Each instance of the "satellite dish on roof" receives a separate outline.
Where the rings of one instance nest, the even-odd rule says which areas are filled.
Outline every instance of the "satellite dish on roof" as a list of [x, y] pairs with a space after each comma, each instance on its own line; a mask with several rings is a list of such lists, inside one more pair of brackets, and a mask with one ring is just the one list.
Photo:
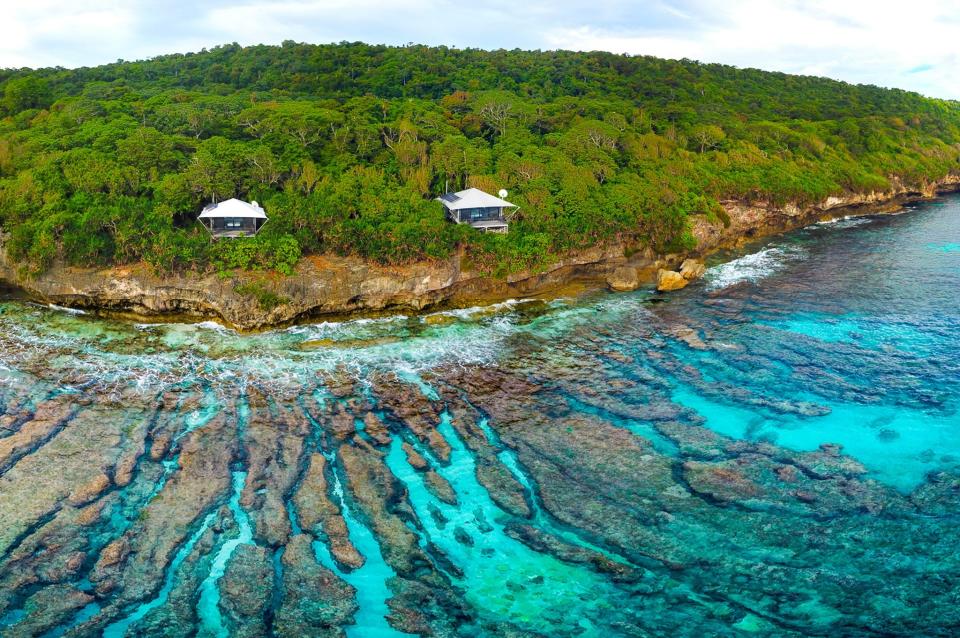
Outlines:
[[508, 194], [508, 191], [505, 189], [500, 189], [499, 193], [498, 193], [500, 198], [506, 198]]

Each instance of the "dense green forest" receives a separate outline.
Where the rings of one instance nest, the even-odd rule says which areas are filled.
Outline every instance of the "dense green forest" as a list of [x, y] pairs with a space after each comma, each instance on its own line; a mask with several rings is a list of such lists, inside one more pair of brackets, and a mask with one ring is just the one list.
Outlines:
[[[0, 70], [0, 218], [9, 255], [30, 272], [40, 273], [58, 258], [76, 266], [146, 262], [159, 271], [258, 268], [288, 272], [303, 253], [356, 255], [386, 263], [446, 258], [461, 248], [474, 264], [498, 272], [538, 266], [573, 248], [616, 240], [666, 251], [690, 246], [689, 220], [694, 214], [725, 218], [718, 201], [730, 197], [813, 203], [831, 194], [887, 188], [894, 179], [920, 184], [960, 170], [960, 105], [901, 91], [710, 64], [601, 53], [459, 50], [418, 46], [310, 45], [288, 42], [278, 47], [228, 45], [201, 52], [82, 69]], [[507, 235], [490, 235], [445, 222], [436, 195], [468, 186], [493, 192], [506, 187], [520, 208]], [[272, 219], [257, 238], [214, 242], [195, 219], [204, 203], [234, 196], [260, 201]]]

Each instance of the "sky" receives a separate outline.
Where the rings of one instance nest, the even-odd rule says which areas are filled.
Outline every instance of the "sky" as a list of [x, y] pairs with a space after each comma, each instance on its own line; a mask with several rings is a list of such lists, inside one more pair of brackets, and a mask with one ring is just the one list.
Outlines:
[[275, 0], [0, 0], [0, 67], [87, 66], [178, 52], [197, 51], [220, 44], [278, 44], [284, 40], [315, 43], [354, 41], [400, 45], [410, 43], [485, 48], [600, 50], [672, 58], [686, 58], [914, 90], [933, 97], [960, 99], [960, 0], [733, 0]]

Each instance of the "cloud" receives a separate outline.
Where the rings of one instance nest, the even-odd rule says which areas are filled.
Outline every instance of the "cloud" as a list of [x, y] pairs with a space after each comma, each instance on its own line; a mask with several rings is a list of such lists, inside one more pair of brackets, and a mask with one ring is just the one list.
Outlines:
[[953, 2], [946, 0], [917, 0], [908, 7], [881, 1], [846, 0], [842, 3], [817, 0], [782, 2], [744, 0], [719, 4], [703, 1], [687, 5], [685, 13], [689, 19], [673, 28], [652, 29], [643, 24], [626, 24], [617, 29], [598, 29], [588, 25], [577, 29], [553, 29], [544, 34], [550, 47], [580, 50], [600, 50], [674, 58], [689, 58], [794, 73], [826, 76], [853, 82], [908, 89], [939, 97], [960, 99], [960, 61], [955, 44], [960, 38], [960, 23], [953, 11]]
[[110, 55], [109, 45], [116, 42], [116, 35], [130, 33], [133, 20], [132, 12], [113, 2], [93, 2], [64, 5], [50, 0], [33, 0], [29, 2], [15, 0], [4, 4], [5, 16], [0, 43], [0, 64], [7, 66], [74, 65], [86, 55]]
[[960, 39], [960, 22], [953, 0], [914, 0], [907, 6], [887, 0], [671, 0], [524, 0], [478, 0], [470, 3], [453, 0], [135, 0], [86, 0], [82, 2], [48, 0], [4, 0], [5, 19], [0, 31], [0, 66], [81, 66], [199, 49], [229, 42], [275, 44], [288, 39], [308, 42], [361, 41], [391, 44], [413, 42], [464, 47], [599, 50], [702, 60], [788, 72], [829, 76], [853, 82], [905, 88], [940, 97], [960, 98], [960, 59], [954, 43]]

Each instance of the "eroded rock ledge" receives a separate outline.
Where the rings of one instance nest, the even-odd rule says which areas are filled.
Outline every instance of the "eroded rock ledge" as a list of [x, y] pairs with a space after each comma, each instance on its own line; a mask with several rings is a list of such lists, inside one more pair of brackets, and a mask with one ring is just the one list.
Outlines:
[[626, 291], [655, 280], [658, 270], [677, 268], [686, 257], [699, 256], [764, 236], [799, 228], [825, 216], [894, 210], [906, 201], [934, 197], [937, 193], [960, 189], [960, 173], [931, 184], [916, 186], [898, 184], [889, 191], [854, 194], [828, 198], [817, 205], [803, 207], [792, 204], [776, 206], [768, 202], [722, 201], [731, 223], [726, 226], [697, 217], [693, 230], [698, 243], [692, 254], [657, 255], [648, 250], [626, 256], [626, 246], [617, 244], [570, 253], [541, 272], [521, 272], [503, 279], [483, 275], [466, 267], [459, 257], [439, 262], [425, 262], [399, 267], [383, 267], [357, 259], [327, 256], [303, 258], [293, 276], [274, 280], [254, 276], [258, 286], [269, 293], [272, 302], [265, 305], [250, 294], [250, 276], [239, 276], [224, 280], [213, 274], [158, 277], [143, 265], [98, 269], [86, 269], [56, 266], [35, 280], [20, 276], [0, 246], [0, 281], [18, 288], [37, 301], [71, 307], [164, 319], [215, 319], [242, 330], [254, 330], [324, 315], [424, 310], [431, 307], [467, 305], [527, 296], [557, 294], [572, 286], [605, 286]]

